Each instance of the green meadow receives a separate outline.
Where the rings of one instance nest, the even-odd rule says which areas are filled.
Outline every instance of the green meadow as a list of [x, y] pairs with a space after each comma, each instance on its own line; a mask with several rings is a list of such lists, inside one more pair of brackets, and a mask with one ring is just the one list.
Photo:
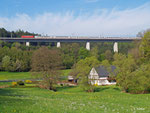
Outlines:
[[[62, 87], [58, 86], [56, 92], [44, 89], [41, 89], [36, 86], [36, 84], [25, 84], [25, 86], [19, 87], [0, 88], [0, 113], [150, 113], [150, 94], [129, 94], [122, 92], [118, 86], [98, 86], [96, 92], [92, 93], [83, 92], [78, 86], [71, 87], [67, 86]], [[4, 75], [5, 73], [5, 78], [15, 78], [19, 79], [23, 77], [30, 77], [30, 73], [16, 73], [16, 76], [12, 77], [6, 71], [6, 73], [2, 72], [0, 75]], [[11, 83], [0, 83], [0, 86], [5, 85], [11, 85]]]
[[[31, 79], [36, 77], [34, 76], [33, 76], [31, 72], [0, 72], [0, 80], [13, 80], [26, 79]], [[61, 72], [62, 77], [63, 75], [66, 79], [68, 75], [71, 70], [72, 69], [69, 69], [65, 70], [61, 70], [62, 74]]]
[[32, 78], [32, 74], [29, 72], [0, 72], [0, 80], [11, 80], [24, 79], [31, 79]]
[[106, 86], [98, 87], [97, 92], [93, 93], [88, 93], [84, 92], [78, 87], [59, 87], [57, 92], [47, 90], [34, 87], [27, 86], [24, 88], [8, 88], [0, 89], [0, 113], [15, 113], [13, 112], [20, 113], [149, 113], [150, 111], [150, 106], [149, 108], [150, 102], [150, 94], [141, 94], [137, 95], [133, 94], [128, 94], [121, 92], [119, 88], [115, 86]]

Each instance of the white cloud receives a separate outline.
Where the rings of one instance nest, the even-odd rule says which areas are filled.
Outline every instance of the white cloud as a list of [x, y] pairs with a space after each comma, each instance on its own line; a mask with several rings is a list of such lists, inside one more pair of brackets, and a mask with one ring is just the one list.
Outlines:
[[128, 9], [120, 11], [114, 9], [111, 11], [104, 9], [100, 11], [96, 11], [93, 13], [85, 14], [81, 14], [77, 16], [76, 16], [71, 12], [66, 12], [65, 14], [57, 13], [58, 14], [52, 13], [46, 13], [37, 15], [33, 17], [26, 14], [17, 14], [15, 17], [9, 18], [0, 17], [0, 27], [3, 27], [9, 30], [16, 30], [21, 29], [26, 30], [32, 32], [41, 33], [52, 35], [68, 35], [97, 36], [101, 36], [99, 35], [106, 36], [126, 36], [130, 35], [131, 36], [135, 35], [140, 31], [150, 28], [150, 9], [149, 4], [145, 4], [145, 5], [132, 9]]

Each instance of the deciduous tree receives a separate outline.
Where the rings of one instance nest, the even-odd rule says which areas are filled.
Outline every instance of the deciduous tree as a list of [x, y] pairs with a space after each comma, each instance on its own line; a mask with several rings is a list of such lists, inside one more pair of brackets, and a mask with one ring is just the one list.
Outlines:
[[113, 57], [113, 55], [111, 51], [112, 50], [106, 50], [105, 55], [105, 59], [109, 60], [107, 61], [112, 61]]
[[94, 67], [99, 65], [99, 60], [98, 62], [97, 58], [93, 57], [86, 57], [88, 58], [82, 59], [78, 62], [77, 61], [77, 65], [76, 63], [72, 71], [72, 73], [74, 73], [77, 79], [78, 77], [79, 81], [79, 85], [84, 91], [88, 91], [93, 92], [94, 90], [94, 86], [90, 84], [90, 82], [88, 78], [89, 73], [93, 66]]
[[143, 36], [142, 41], [140, 47], [141, 52], [143, 56], [143, 58], [145, 62], [149, 62], [150, 58], [150, 31], [148, 31], [144, 34], [144, 38]]
[[9, 71], [10, 69], [11, 64], [11, 60], [9, 56], [4, 56], [2, 60], [2, 66], [5, 71]]
[[41, 48], [37, 50], [33, 53], [32, 60], [32, 72], [36, 72], [43, 78], [43, 82], [46, 88], [51, 90], [55, 90], [55, 84], [56, 84], [59, 77], [60, 72], [59, 71], [62, 65], [60, 53], [56, 50], [50, 50], [46, 47], [41, 47]]
[[125, 55], [119, 54], [116, 53], [114, 56], [114, 60], [113, 65], [115, 65], [117, 69], [116, 70], [117, 74], [116, 81], [117, 79], [117, 84], [121, 87], [123, 91], [128, 92], [129, 90], [129, 80], [132, 72], [134, 72], [137, 68], [137, 66], [133, 57], [129, 55], [129, 56], [126, 57]]

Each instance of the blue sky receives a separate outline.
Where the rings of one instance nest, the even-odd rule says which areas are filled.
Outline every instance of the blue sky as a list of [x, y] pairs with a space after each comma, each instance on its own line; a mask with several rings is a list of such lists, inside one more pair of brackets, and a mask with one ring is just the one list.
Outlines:
[[21, 29], [45, 34], [54, 35], [72, 35], [101, 36], [99, 35], [106, 36], [121, 36], [119, 35], [128, 36], [134, 36], [140, 31], [150, 28], [150, 0], [0, 0], [0, 27], [4, 27], [9, 30], [14, 30]]
[[35, 15], [47, 12], [60, 13], [60, 12], [63, 13], [67, 11], [72, 11], [76, 13], [77, 14], [81, 13], [92, 12], [96, 10], [103, 9], [107, 9], [111, 10], [111, 9], [115, 8], [119, 10], [122, 10], [130, 8], [135, 8], [146, 3], [150, 2], [150, 0], [0, 0], [0, 8], [1, 8], [0, 12], [0, 16], [8, 17], [23, 13], [30, 15]]

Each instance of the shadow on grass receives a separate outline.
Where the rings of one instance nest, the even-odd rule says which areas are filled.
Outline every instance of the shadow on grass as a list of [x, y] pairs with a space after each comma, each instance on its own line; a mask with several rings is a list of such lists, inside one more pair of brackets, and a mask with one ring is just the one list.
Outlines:
[[107, 87], [103, 86], [104, 87], [96, 87], [94, 91], [95, 92], [100, 92], [111, 88]]
[[102, 87], [97, 87], [95, 88], [95, 92], [99, 92], [110, 89], [118, 91], [120, 91], [120, 88], [116, 87], [113, 88], [108, 86], [100, 86]]
[[[57, 87], [56, 90], [58, 91], [62, 91], [67, 92], [65, 91], [69, 92], [67, 91], [71, 92], [69, 91], [73, 92], [71, 91], [76, 92], [85, 92], [81, 90], [83, 89], [81, 89], [77, 86], [63, 86], [61, 87]], [[116, 87], [106, 86], [99, 86], [101, 87], [96, 87], [94, 90], [94, 92], [101, 92], [106, 90], [110, 90], [121, 91], [120, 88]], [[73, 90], [72, 91], [72, 89], [73, 89]]]
[[18, 92], [11, 89], [5, 88], [1, 89], [0, 90], [0, 96], [23, 96], [19, 94], [18, 93]]
[[60, 87], [57, 87], [56, 90], [59, 91], [69, 91], [67, 90], [77, 87], [75, 86], [64, 86]]
[[14, 106], [20, 106], [20, 104], [24, 104], [28, 105], [28, 103], [33, 104], [34, 104], [34, 101], [30, 99], [27, 99], [25, 98], [29, 96], [22, 94], [20, 94], [22, 93], [15, 90], [13, 90], [9, 88], [4, 88], [6, 89], [0, 89], [0, 106], [9, 106], [7, 105]]
[[39, 86], [27, 86], [23, 85], [25, 86], [10, 86], [10, 88], [35, 88]]
[[121, 91], [120, 88], [112, 88], [117, 91]]
[[8, 105], [13, 106], [20, 106], [21, 104], [24, 105], [28, 105], [30, 102], [30, 105], [34, 104], [36, 102], [30, 99], [25, 99], [25, 98], [23, 99], [19, 98], [20, 99], [16, 98], [12, 97], [14, 98], [10, 97], [4, 97], [2, 98], [0, 97], [1, 102], [0, 100], [0, 106], [10, 106]]

